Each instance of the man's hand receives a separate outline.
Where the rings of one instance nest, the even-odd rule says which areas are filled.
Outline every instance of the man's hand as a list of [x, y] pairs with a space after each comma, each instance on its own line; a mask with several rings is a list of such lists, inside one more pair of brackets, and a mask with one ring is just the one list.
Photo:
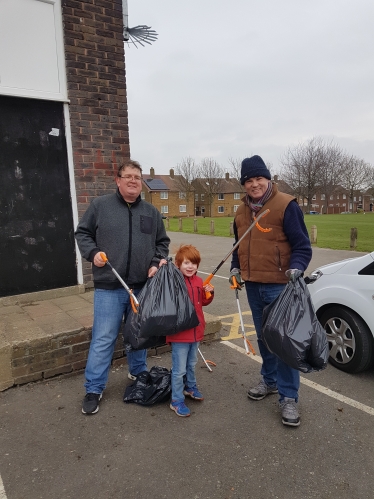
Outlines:
[[286, 271], [285, 274], [289, 279], [291, 282], [295, 283], [299, 277], [303, 275], [303, 271], [302, 271], [298, 269], [290, 269]]
[[[105, 264], [106, 263], [101, 256], [101, 252], [99, 251], [94, 257], [93, 264], [98, 267], [103, 267]], [[103, 252], [105, 256], [107, 255]]]
[[154, 266], [150, 267], [149, 271], [148, 272], [148, 278], [149, 278], [153, 277], [156, 273], [158, 269], [159, 268], [163, 265], [167, 264], [167, 260], [165, 259], [161, 259], [158, 267]]
[[229, 281], [232, 286], [234, 285], [233, 278], [234, 277], [235, 277], [237, 285], [236, 287], [238, 290], [242, 290], [241, 289], [244, 284], [244, 281], [242, 281], [241, 276], [240, 269], [234, 268], [233, 268], [230, 273]]
[[152, 268], [151, 266], [148, 272], [148, 278], [149, 278], [153, 277], [156, 273], [158, 269], [156, 266], [152, 266]]

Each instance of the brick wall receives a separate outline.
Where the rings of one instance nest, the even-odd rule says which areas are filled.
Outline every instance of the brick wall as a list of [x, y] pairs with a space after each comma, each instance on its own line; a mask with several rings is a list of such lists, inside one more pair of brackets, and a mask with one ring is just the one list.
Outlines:
[[[62, 7], [68, 94], [70, 101], [70, 112], [74, 165], [79, 218], [84, 212], [93, 198], [113, 191], [115, 187], [114, 177], [122, 160], [130, 158], [123, 35], [122, 0], [62, 0]], [[83, 266], [84, 282], [88, 287], [92, 285], [91, 265], [85, 262]]]

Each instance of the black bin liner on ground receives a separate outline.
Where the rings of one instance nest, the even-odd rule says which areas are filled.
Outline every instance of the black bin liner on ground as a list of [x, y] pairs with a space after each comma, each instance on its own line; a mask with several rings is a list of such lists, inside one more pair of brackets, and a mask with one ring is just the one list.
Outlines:
[[126, 388], [123, 399], [125, 403], [135, 403], [146, 406], [151, 405], [169, 400], [171, 396], [171, 373], [167, 368], [159, 366], [153, 366], [148, 373], [148, 371], [144, 371], [139, 374], [135, 382]]

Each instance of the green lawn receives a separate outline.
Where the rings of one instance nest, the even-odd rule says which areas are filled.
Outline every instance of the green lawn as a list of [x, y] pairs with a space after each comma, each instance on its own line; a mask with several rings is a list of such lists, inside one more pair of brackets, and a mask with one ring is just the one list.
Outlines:
[[[350, 232], [351, 228], [357, 228], [357, 251], [368, 252], [374, 251], [374, 213], [359, 214], [329, 215], [305, 215], [305, 221], [309, 234], [312, 225], [316, 225], [317, 229], [317, 247], [325, 248], [350, 250]], [[197, 217], [197, 233], [201, 234], [210, 235], [211, 220], [214, 220], [215, 231], [213, 235], [226, 237], [230, 237], [230, 224], [233, 220], [233, 217], [207, 218], [201, 218]], [[194, 218], [182, 218], [183, 228], [183, 232], [190, 233], [194, 233]], [[169, 231], [179, 231], [179, 218], [169, 218]], [[264, 227], [265, 223], [266, 219], [264, 219]]]

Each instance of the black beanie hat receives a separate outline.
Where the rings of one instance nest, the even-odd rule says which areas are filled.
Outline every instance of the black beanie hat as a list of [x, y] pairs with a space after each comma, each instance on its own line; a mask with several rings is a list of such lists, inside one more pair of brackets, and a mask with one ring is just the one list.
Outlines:
[[253, 177], [264, 177], [271, 181], [271, 176], [270, 172], [266, 166], [266, 165], [260, 156], [255, 155], [249, 158], [245, 158], [242, 162], [241, 167], [241, 185], [244, 185], [247, 180]]

